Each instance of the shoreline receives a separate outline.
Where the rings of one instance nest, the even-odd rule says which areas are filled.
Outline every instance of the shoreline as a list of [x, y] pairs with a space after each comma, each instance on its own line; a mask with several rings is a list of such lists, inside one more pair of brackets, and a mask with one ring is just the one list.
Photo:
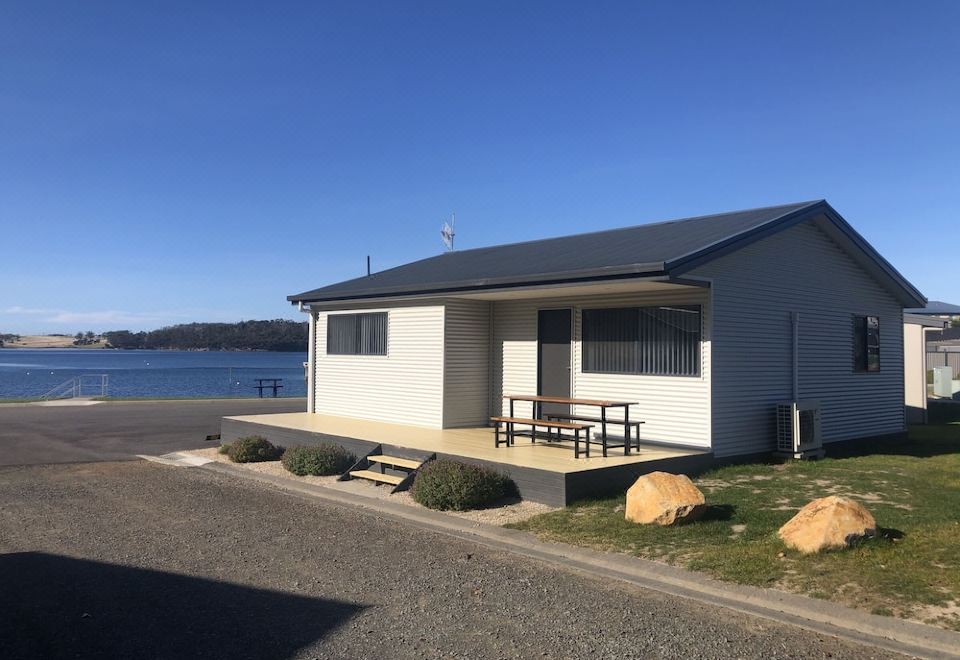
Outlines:
[[[256, 401], [279, 400], [288, 400], [292, 401], [300, 399], [305, 400], [307, 396], [287, 396], [271, 397], [243, 396], [231, 397], [223, 396], [191, 397], [83, 397], [83, 400], [95, 401], [105, 403], [144, 402], [164, 402], [217, 401]], [[4, 405], [37, 403], [62, 400], [67, 401], [71, 399], [10, 398], [0, 398], [0, 406]]]
[[214, 352], [237, 353], [307, 353], [307, 350], [279, 351], [269, 349], [209, 348], [176, 348], [168, 347], [146, 348], [120, 348], [109, 346], [65, 346], [0, 346], [0, 351], [7, 350], [97, 350], [124, 351], [160, 351], [183, 352]]

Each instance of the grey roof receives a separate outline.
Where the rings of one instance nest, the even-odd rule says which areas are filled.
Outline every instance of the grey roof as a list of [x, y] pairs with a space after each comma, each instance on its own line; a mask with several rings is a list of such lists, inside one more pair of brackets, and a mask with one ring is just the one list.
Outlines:
[[751, 242], [816, 215], [829, 213], [858, 247], [867, 251], [876, 264], [909, 290], [907, 297], [915, 304], [925, 302], [924, 298], [878, 254], [823, 200], [812, 201], [717, 214], [504, 245], [449, 252], [362, 277], [330, 285], [288, 297], [291, 302], [323, 302], [417, 295], [429, 295], [521, 286], [595, 281], [647, 276], [678, 276], [687, 270]]
[[923, 307], [904, 309], [905, 313], [921, 315], [960, 315], [960, 306], [940, 301], [929, 301], [927, 305]]

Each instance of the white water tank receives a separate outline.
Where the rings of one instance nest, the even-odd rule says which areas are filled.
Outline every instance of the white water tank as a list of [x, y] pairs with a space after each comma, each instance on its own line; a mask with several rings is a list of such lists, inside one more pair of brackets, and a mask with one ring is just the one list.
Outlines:
[[952, 366], [933, 367], [933, 392], [935, 396], [950, 398], [953, 394], [952, 383], [953, 379]]

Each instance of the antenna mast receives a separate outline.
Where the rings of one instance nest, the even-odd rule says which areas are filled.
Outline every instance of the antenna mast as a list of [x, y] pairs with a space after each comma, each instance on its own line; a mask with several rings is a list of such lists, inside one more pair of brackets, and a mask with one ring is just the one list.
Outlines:
[[441, 232], [442, 241], [449, 251], [454, 251], [455, 223], [455, 213], [451, 213], [451, 221], [448, 223], [446, 222], [442, 225]]

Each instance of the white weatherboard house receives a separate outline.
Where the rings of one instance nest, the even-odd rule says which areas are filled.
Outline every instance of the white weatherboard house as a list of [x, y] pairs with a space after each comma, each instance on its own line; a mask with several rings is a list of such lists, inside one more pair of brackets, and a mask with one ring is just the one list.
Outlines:
[[[536, 444], [538, 455], [524, 441], [494, 450], [489, 417], [509, 414], [504, 395], [533, 394], [635, 402], [629, 416], [644, 423], [638, 428], [644, 450], [692, 452], [718, 459], [766, 453], [776, 450], [778, 403], [819, 409], [819, 434], [828, 452], [831, 443], [896, 435], [905, 432], [903, 308], [922, 306], [926, 299], [823, 200], [662, 222], [521, 243], [452, 252], [288, 297], [310, 314], [308, 410], [297, 419], [276, 419], [276, 425], [342, 438], [360, 437], [397, 446], [441, 444], [438, 451], [521, 469], [550, 463], [559, 448]], [[591, 490], [570, 476], [590, 468], [626, 464], [628, 456], [574, 460], [565, 450], [567, 500]], [[455, 429], [483, 430], [484, 455], [450, 449]], [[631, 479], [646, 468], [631, 454]], [[381, 424], [379, 438], [371, 425], [360, 427], [358, 420]]]

